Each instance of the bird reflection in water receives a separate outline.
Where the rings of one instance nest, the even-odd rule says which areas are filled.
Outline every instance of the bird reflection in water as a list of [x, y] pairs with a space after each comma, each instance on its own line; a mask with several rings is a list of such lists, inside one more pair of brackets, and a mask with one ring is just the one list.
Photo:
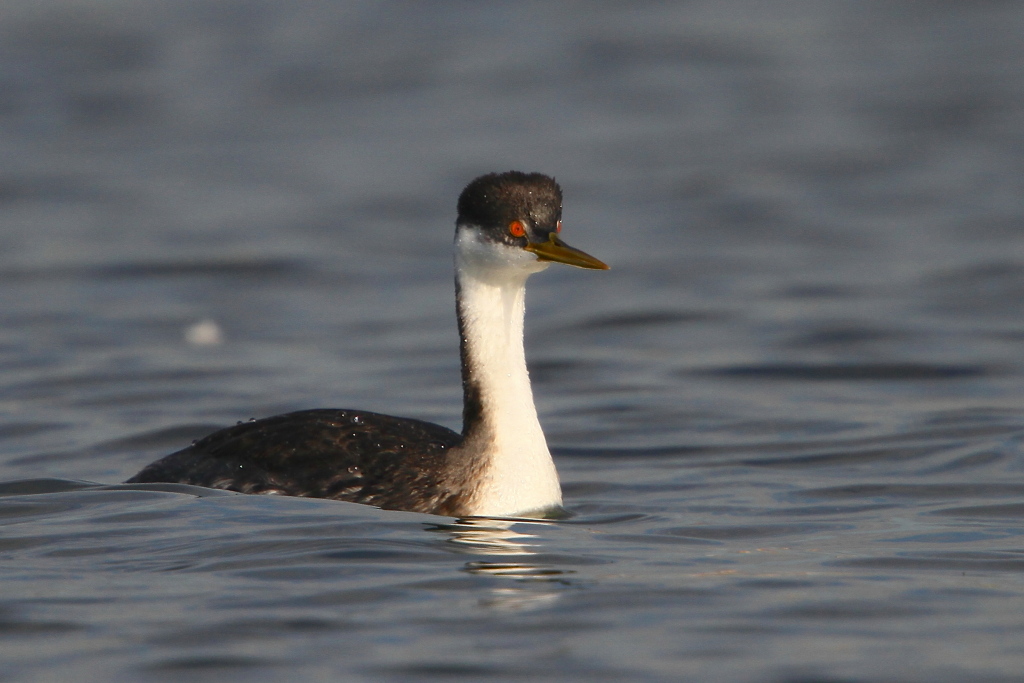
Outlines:
[[465, 564], [464, 571], [472, 574], [505, 577], [521, 580], [552, 581], [570, 584], [568, 576], [576, 572], [544, 563], [526, 561], [531, 555], [539, 558], [537, 536], [523, 531], [524, 527], [531, 525], [547, 525], [551, 523], [541, 521], [486, 518], [461, 518], [450, 524], [430, 525], [427, 530], [448, 534], [447, 544], [458, 553], [490, 556], [496, 559], [470, 561]]

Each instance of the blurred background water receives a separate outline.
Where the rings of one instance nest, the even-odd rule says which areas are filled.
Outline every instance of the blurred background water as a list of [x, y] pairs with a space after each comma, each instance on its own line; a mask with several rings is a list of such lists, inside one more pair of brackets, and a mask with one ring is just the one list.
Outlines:
[[[390, 680], [1017, 681], [1024, 665], [1024, 84], [1024, 4], [1008, 1], [428, 3], [228, 0], [5, 1], [0, 30], [0, 680]], [[450, 255], [456, 194], [476, 174], [515, 168], [555, 174], [565, 190], [565, 238], [613, 265], [607, 274], [553, 268], [531, 280], [526, 341], [539, 409], [565, 485], [569, 521], [549, 523], [450, 520], [327, 501], [232, 495], [183, 486], [108, 487], [196, 437], [239, 420], [310, 407], [356, 407], [460, 426], [460, 401]]]

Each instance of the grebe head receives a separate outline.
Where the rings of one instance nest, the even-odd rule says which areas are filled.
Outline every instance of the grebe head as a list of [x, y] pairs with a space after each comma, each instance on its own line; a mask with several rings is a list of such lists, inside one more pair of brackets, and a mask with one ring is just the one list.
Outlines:
[[561, 239], [562, 192], [555, 179], [542, 174], [511, 171], [481, 176], [469, 183], [459, 197], [456, 239], [459, 254], [466, 261], [491, 268], [520, 270], [528, 274], [545, 269], [552, 261], [592, 269], [609, 269], [606, 264], [584, 252], [567, 245]]

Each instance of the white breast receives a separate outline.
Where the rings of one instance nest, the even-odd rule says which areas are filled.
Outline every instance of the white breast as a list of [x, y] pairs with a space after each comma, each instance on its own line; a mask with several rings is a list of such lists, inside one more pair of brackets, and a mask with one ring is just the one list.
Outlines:
[[471, 514], [494, 516], [520, 514], [552, 507], [561, 504], [561, 491], [556, 470], [537, 416], [527, 369], [523, 344], [523, 325], [525, 306], [525, 283], [528, 275], [548, 267], [529, 252], [484, 241], [472, 228], [459, 228], [456, 239], [456, 271], [459, 282], [460, 301], [470, 372], [479, 389], [488, 439], [485, 449], [487, 457], [482, 479], [477, 487]]

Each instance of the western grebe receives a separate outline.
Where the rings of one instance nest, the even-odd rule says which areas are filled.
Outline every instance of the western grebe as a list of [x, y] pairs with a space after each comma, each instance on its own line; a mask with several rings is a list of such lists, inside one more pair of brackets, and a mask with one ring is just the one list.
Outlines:
[[455, 239], [455, 281], [464, 399], [462, 435], [433, 423], [349, 409], [312, 409], [246, 422], [214, 433], [144, 468], [126, 483], [177, 482], [242, 492], [326, 498], [369, 504], [383, 508], [457, 516], [500, 516], [537, 512], [560, 505], [562, 489], [538, 419], [525, 360], [523, 327], [526, 278], [555, 262], [593, 269], [608, 269], [603, 262], [561, 241], [562, 191], [553, 178], [537, 173], [508, 172], [481, 176], [469, 183], [459, 197]]

